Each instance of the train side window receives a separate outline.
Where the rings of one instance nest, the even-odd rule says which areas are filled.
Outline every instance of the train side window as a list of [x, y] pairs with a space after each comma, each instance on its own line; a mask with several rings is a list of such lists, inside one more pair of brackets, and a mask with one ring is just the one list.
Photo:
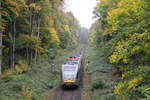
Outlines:
[[78, 77], [78, 72], [77, 74], [77, 79]]

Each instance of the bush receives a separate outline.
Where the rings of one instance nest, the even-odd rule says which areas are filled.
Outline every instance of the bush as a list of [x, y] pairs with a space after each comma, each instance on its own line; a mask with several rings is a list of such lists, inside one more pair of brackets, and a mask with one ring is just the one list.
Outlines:
[[14, 83], [16, 84], [12, 86], [12, 90], [18, 92], [20, 92], [22, 88], [21, 84], [19, 83]]
[[100, 88], [104, 88], [105, 85], [103, 80], [101, 79], [98, 79], [94, 80], [94, 81], [91, 86], [91, 90], [97, 89]]
[[12, 76], [8, 75], [4, 76], [0, 79], [4, 82], [8, 82], [12, 80], [14, 78]]
[[23, 85], [22, 89], [22, 93], [23, 97], [29, 100], [32, 98], [33, 94], [33, 90], [28, 88], [25, 88]]
[[25, 64], [21, 61], [20, 60], [16, 66], [15, 64], [15, 71], [19, 74], [20, 74], [27, 71], [28, 69], [28, 68], [27, 64]]

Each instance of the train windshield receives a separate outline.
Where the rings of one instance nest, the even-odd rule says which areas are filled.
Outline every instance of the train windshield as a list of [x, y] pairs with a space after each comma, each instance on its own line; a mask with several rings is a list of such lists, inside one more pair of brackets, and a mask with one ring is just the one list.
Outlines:
[[66, 75], [65, 74], [64, 79], [74, 79], [74, 75], [68, 75], [70, 74]]
[[64, 71], [75, 71], [76, 69], [76, 67], [72, 67], [68, 66], [69, 67], [64, 67]]

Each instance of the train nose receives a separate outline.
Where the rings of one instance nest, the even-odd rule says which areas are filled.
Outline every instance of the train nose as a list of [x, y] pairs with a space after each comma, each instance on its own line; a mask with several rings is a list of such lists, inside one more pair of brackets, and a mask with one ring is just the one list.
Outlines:
[[72, 79], [64, 79], [64, 83], [74, 83], [74, 80]]
[[74, 75], [72, 74], [65, 74], [64, 77], [63, 81], [65, 82], [63, 83], [74, 83], [75, 82]]

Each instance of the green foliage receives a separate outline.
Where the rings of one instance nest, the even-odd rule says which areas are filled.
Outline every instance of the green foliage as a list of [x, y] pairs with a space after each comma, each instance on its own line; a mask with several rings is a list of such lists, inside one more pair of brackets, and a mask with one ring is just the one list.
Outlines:
[[[1, 78], [0, 79], [1, 84], [0, 85], [0, 99], [3, 100], [10, 100], [7, 98], [11, 98], [11, 100], [17, 100], [15, 99], [24, 100], [28, 100], [32, 99], [41, 100], [45, 92], [49, 91], [49, 87], [48, 86], [49, 82], [53, 80], [53, 78], [54, 76], [58, 83], [59, 76], [53, 75], [49, 66], [51, 66], [50, 65], [46, 63], [48, 62], [40, 64], [42, 63], [41, 62], [36, 65], [34, 65], [32, 69], [31, 67], [30, 70], [28, 72], [20, 74], [16, 73], [16, 71], [13, 71], [12, 74], [8, 75], [5, 76], [5, 75]], [[56, 81], [53, 83], [56, 84]]]
[[91, 90], [102, 88], [104, 88], [105, 85], [103, 80], [101, 79], [97, 79], [95, 80], [94, 80], [91, 86]]
[[122, 74], [122, 80], [126, 80], [125, 81], [118, 83], [115, 87], [115, 91], [114, 89], [115, 94], [117, 94], [119, 98], [129, 98], [127, 97], [137, 99], [145, 97], [143, 98], [147, 99], [148, 95], [148, 93], [147, 95], [149, 88], [148, 90], [150, 80], [148, 79], [149, 75], [148, 72], [149, 74], [149, 69], [148, 71], [149, 67], [147, 66], [142, 66], [144, 67], [140, 67], [136, 69], [128, 71]]
[[22, 94], [25, 99], [32, 100], [33, 93], [32, 89], [25, 88], [23, 85], [22, 90]]
[[[77, 49], [61, 50], [59, 54], [54, 61], [55, 67], [56, 68], [52, 71], [51, 67], [49, 63], [49, 57], [42, 55], [43, 57], [43, 59], [39, 59], [41, 60], [36, 63], [38, 64], [33, 64], [32, 68], [28, 68], [28, 66], [26, 71], [26, 64], [22, 61], [18, 61], [17, 67], [20, 69], [19, 72], [14, 68], [7, 70], [4, 74], [0, 76], [0, 100], [11, 100], [9, 99], [14, 100], [18, 99], [21, 100], [34, 100], [32, 99], [38, 100], [42, 100], [46, 93], [47, 93], [50, 91], [49, 84], [52, 81], [55, 87], [60, 81], [60, 67], [63, 62], [70, 56], [78, 50], [81, 49], [81, 46], [77, 47], [75, 48]], [[71, 51], [73, 52], [68, 52]], [[21, 73], [20, 71], [21, 69]]]
[[142, 94], [146, 95], [145, 96], [145, 97], [140, 98], [140, 100], [149, 100], [150, 98], [150, 89], [148, 84], [147, 86], [141, 87], [137, 89], [142, 92]]
[[149, 17], [150, 13], [149, 12], [150, 4], [148, 0], [103, 0], [99, 1], [95, 9], [95, 14], [99, 19], [93, 25], [90, 30], [91, 34], [91, 41], [96, 48], [100, 48], [101, 51], [102, 49], [103, 54], [106, 58], [106, 60], [115, 65], [115, 69], [112, 73], [122, 75], [121, 79], [115, 87], [114, 93], [116, 94], [119, 99], [130, 100], [137, 100], [144, 99], [148, 100], [149, 99], [149, 95], [147, 90], [148, 86], [149, 78], [148, 72], [149, 74], [149, 67], [150, 63], [149, 62], [150, 52], [149, 38], [150, 40], [149, 34], [150, 30], [149, 25], [150, 18]]
[[28, 69], [28, 65], [23, 63], [22, 61], [19, 61], [17, 65], [15, 65], [15, 71], [20, 74], [27, 71]]
[[16, 42], [17, 42], [16, 48], [19, 49], [30, 48], [34, 50], [35, 48], [39, 48], [37, 47], [41, 44], [41, 40], [36, 36], [22, 35], [21, 35], [17, 38]]
[[[50, 81], [54, 81], [54, 86], [60, 79], [59, 74], [60, 74], [59, 70], [58, 70], [60, 66], [72, 52], [68, 53], [68, 51], [66, 50], [75, 51], [71, 48], [76, 48], [78, 44], [78, 40], [79, 34], [78, 30], [81, 28], [78, 21], [73, 14], [64, 12], [61, 8], [63, 8], [64, 4], [64, 0], [0, 0], [1, 5], [0, 8], [0, 24], [3, 27], [0, 27], [0, 31], [2, 31], [3, 48], [2, 61], [2, 70], [4, 73], [0, 78], [0, 100], [14, 100], [18, 99], [19, 100], [27, 100], [25, 99], [34, 100], [41, 100], [45, 92], [49, 91], [48, 85]], [[52, 74], [51, 69], [49, 62], [49, 50], [51, 45], [55, 46], [54, 47], [54, 56], [56, 56], [56, 66], [56, 70]], [[28, 66], [31, 64], [32, 68]], [[64, 53], [64, 57], [63, 54], [60, 53]]]
[[115, 100], [114, 87], [116, 84], [116, 82], [117, 78], [113, 76], [112, 76], [111, 72], [113, 68], [113, 66], [106, 61], [105, 56], [103, 56], [103, 53], [100, 49], [100, 51], [94, 48], [93, 45], [91, 46], [89, 46], [88, 51], [88, 61], [90, 61], [89, 65], [88, 66], [88, 72], [90, 75], [92, 79], [92, 84], [90, 88], [92, 91], [92, 99], [95, 100]]
[[[78, 40], [79, 34], [78, 30], [80, 29], [80, 26], [78, 21], [71, 12], [67, 12], [67, 13], [62, 10], [60, 10], [64, 5], [64, 1], [62, 0], [50, 0], [52, 1], [46, 0], [42, 1], [42, 0], [33, 1], [27, 0], [0, 0], [1, 4], [0, 10], [1, 14], [0, 23], [2, 26], [0, 30], [1, 31], [3, 32], [3, 60], [2, 65], [6, 67], [2, 67], [3, 71], [9, 68], [9, 66], [12, 66], [12, 61], [14, 61], [14, 63], [18, 63], [19, 60], [23, 60], [27, 62], [28, 64], [33, 61], [37, 61], [40, 60], [45, 53], [49, 53], [50, 45], [54, 45], [54, 55], [58, 54], [59, 49], [68, 49], [74, 47], [78, 45]], [[18, 66], [15, 68], [19, 71], [18, 72], [22, 73]]]

